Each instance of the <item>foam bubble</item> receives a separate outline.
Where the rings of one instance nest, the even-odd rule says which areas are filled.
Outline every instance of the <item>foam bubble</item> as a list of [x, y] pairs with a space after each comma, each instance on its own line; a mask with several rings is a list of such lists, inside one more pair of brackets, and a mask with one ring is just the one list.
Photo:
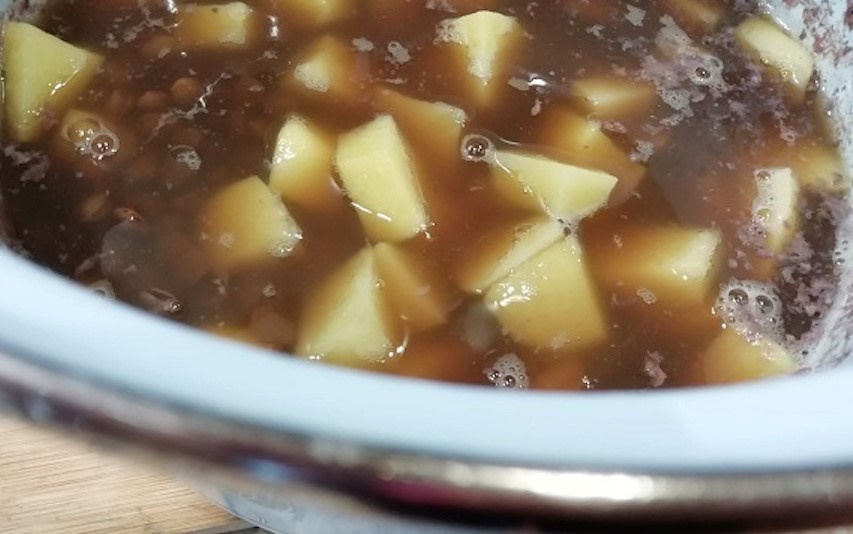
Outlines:
[[785, 177], [790, 174], [790, 169], [782, 168], [763, 168], [761, 169], [756, 169], [753, 174], [756, 185], [756, 196], [753, 202], [752, 209], [753, 222], [763, 228], [772, 225], [778, 224], [780, 221], [771, 220], [774, 218], [781, 218], [777, 213], [780, 202], [786, 202], [786, 200], [777, 198], [777, 191], [780, 189], [774, 185]]
[[711, 88], [721, 92], [727, 89], [727, 85], [723, 77], [724, 63], [717, 56], [698, 49], [691, 49], [683, 55], [681, 60], [685, 67], [689, 79], [694, 85]]
[[171, 156], [179, 163], [183, 164], [192, 171], [198, 171], [200, 168], [202, 163], [202, 159], [196, 150], [189, 146], [185, 145], [176, 145], [170, 149]]
[[355, 49], [359, 52], [369, 52], [374, 50], [375, 46], [373, 42], [366, 38], [362, 37], [352, 39], [352, 44]]
[[76, 153], [87, 156], [98, 162], [115, 155], [119, 152], [121, 145], [118, 135], [98, 119], [87, 117], [78, 120], [68, 126], [62, 134], [65, 139], [71, 142]]
[[401, 64], [406, 63], [412, 59], [408, 49], [398, 41], [392, 41], [387, 44], [387, 49], [391, 62], [394, 63]]
[[715, 305], [715, 311], [722, 318], [727, 328], [734, 328], [748, 339], [769, 338], [783, 345], [786, 340], [782, 318], [783, 305], [774, 284], [733, 279], [722, 286]]
[[483, 373], [491, 383], [500, 388], [519, 389], [525, 389], [529, 387], [529, 380], [524, 362], [514, 353], [508, 353], [501, 356], [495, 361], [491, 367], [484, 369]]
[[664, 15], [660, 20], [662, 27], [656, 36], [655, 41], [656, 45], [666, 54], [670, 54], [675, 53], [679, 50], [693, 45], [693, 41], [685, 31], [681, 29], [674, 19], [668, 15]]
[[491, 139], [484, 135], [480, 134], [469, 134], [462, 139], [460, 146], [460, 153], [463, 160], [473, 162], [492, 162], [495, 157], [495, 146]]
[[440, 44], [445, 42], [449, 42], [461, 44], [464, 44], [464, 36], [459, 31], [455, 24], [455, 20], [450, 19], [444, 20], [439, 23], [436, 29], [436, 37], [434, 41], [435, 44]]

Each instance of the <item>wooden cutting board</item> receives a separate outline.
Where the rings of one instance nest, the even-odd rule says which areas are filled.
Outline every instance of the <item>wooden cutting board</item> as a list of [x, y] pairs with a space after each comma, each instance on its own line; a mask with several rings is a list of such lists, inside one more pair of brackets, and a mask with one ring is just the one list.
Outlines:
[[0, 416], [0, 533], [19, 534], [179, 534], [187, 533], [222, 534], [240, 532], [258, 532], [212, 504], [179, 483], [161, 474], [102, 453], [69, 439], [17, 420]]

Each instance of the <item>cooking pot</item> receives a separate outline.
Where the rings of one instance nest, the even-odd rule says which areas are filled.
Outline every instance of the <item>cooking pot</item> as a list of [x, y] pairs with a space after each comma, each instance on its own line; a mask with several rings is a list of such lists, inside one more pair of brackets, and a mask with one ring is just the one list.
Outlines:
[[[0, 404], [6, 410], [154, 459], [201, 483], [206, 494], [247, 519], [283, 532], [501, 531], [521, 516], [599, 519], [722, 519], [759, 515], [824, 514], [853, 509], [853, 361], [844, 361], [853, 346], [853, 270], [842, 273], [841, 290], [826, 319], [825, 332], [798, 376], [743, 385], [675, 391], [579, 393], [512, 392], [390, 377], [318, 364], [211, 337], [99, 297], [6, 250], [0, 252]], [[853, 155], [853, 6], [847, 0], [777, 0], [765, 3], [764, 8], [815, 51], [830, 118], [850, 170]], [[40, 2], [0, 0], [0, 12], [23, 19], [37, 10]], [[846, 266], [853, 266], [853, 254], [844, 249]], [[840, 231], [853, 237], [849, 222]], [[486, 523], [476, 512], [488, 512]]]

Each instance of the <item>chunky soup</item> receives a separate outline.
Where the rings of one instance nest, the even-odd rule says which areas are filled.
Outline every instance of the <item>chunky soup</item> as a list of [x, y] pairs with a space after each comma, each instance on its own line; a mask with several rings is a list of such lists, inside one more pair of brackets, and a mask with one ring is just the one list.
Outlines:
[[653, 388], [725, 383], [795, 372], [819, 329], [836, 290], [836, 227], [846, 214], [848, 179], [825, 125], [811, 53], [748, 3], [716, 0], [542, 0], [252, 0], [224, 3], [165, 0], [68, 0], [50, 2], [36, 26], [14, 21], [5, 25], [2, 190], [22, 254], [107, 296], [219, 335], [304, 358], [406, 376], [514, 388], [563, 389]]

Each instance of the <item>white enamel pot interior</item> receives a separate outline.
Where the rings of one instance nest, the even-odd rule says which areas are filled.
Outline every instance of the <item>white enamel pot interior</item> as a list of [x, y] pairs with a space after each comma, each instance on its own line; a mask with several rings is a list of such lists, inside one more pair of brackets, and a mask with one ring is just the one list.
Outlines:
[[[63, 372], [67, 380], [101, 384], [126, 394], [269, 430], [331, 439], [337, 442], [443, 457], [477, 459], [507, 464], [686, 473], [776, 471], [853, 465], [853, 362], [845, 363], [853, 335], [853, 276], [846, 272], [841, 294], [828, 321], [827, 332], [809, 364], [816, 372], [754, 384], [676, 391], [583, 394], [504, 391], [392, 378], [308, 362], [217, 339], [105, 300], [8, 252], [0, 249], [0, 349], [24, 361]], [[852, 161], [853, 93], [848, 85], [853, 77], [853, 35], [847, 1], [778, 1], [767, 8], [817, 51], [824, 87], [848, 164]], [[0, 0], [0, 10], [12, 14], [15, 2]]]

